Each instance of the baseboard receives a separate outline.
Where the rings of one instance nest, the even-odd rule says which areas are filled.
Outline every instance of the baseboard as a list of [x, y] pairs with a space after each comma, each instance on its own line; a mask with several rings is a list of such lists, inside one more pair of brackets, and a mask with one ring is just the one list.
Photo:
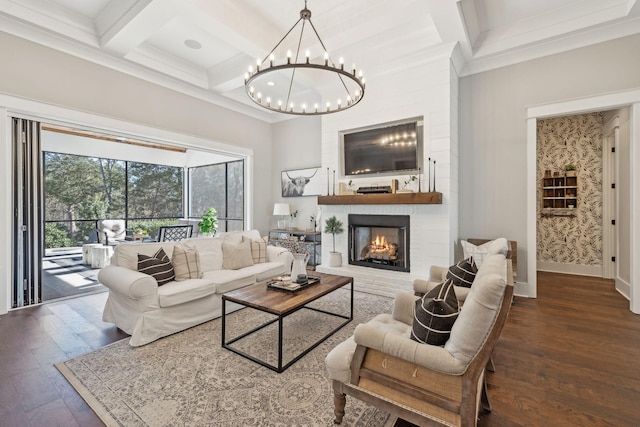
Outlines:
[[615, 287], [616, 291], [623, 295], [626, 299], [630, 301], [631, 297], [630, 296], [630, 291], [631, 287], [630, 284], [623, 280], [619, 278], [615, 278]]
[[537, 261], [537, 270], [540, 271], [568, 274], [570, 274], [597, 277], [602, 277], [603, 272], [602, 265], [593, 266], [585, 265], [568, 264], [551, 262]]

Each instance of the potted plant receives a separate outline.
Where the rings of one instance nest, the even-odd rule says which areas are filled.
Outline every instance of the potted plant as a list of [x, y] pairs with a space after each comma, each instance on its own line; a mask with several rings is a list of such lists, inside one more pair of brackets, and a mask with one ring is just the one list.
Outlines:
[[414, 191], [408, 188], [413, 182], [418, 180], [418, 177], [415, 175], [411, 175], [404, 180], [402, 189], [397, 190], [398, 193], [409, 193]]
[[205, 213], [202, 217], [202, 220], [198, 224], [198, 226], [205, 237], [213, 237], [217, 228], [217, 218], [216, 214], [217, 212], [215, 208], [211, 207]]
[[572, 164], [569, 164], [565, 166], [565, 176], [570, 177], [575, 177], [576, 175], [576, 166]]
[[332, 216], [325, 221], [325, 233], [332, 234], [333, 240], [333, 251], [330, 252], [329, 263], [329, 267], [337, 267], [341, 266], [342, 260], [342, 256], [340, 252], [336, 252], [335, 247], [335, 235], [340, 234], [344, 232], [343, 223], [334, 216]]

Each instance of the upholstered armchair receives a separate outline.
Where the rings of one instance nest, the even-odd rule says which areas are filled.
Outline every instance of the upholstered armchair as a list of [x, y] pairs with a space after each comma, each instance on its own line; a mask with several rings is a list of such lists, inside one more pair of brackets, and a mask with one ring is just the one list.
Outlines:
[[358, 325], [353, 336], [335, 347], [327, 356], [325, 361], [334, 391], [335, 423], [340, 424], [345, 413], [346, 395], [365, 401], [417, 425], [434, 425], [475, 426], [481, 402], [489, 408], [484, 379], [485, 367], [498, 340], [510, 307], [513, 291], [513, 278], [510, 260], [506, 259], [504, 253], [496, 253], [488, 256], [479, 270], [463, 306], [444, 346], [422, 344], [410, 338], [417, 296], [404, 292], [397, 295], [392, 314], [380, 314], [367, 323]]
[[103, 219], [97, 221], [96, 226], [99, 242], [105, 245], [116, 245], [125, 240], [126, 234], [125, 221], [118, 219]]

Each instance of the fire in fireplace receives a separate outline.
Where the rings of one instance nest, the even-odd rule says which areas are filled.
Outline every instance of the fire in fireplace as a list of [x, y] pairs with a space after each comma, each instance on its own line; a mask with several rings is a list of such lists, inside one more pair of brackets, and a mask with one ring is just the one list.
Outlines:
[[408, 215], [362, 215], [350, 214], [348, 218], [349, 264], [398, 271], [410, 272], [409, 252], [409, 227], [410, 221]]

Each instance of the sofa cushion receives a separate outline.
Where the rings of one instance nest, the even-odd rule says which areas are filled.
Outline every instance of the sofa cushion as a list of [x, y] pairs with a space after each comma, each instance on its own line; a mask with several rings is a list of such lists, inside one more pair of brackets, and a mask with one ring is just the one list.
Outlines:
[[421, 298], [416, 301], [414, 317], [411, 335], [411, 339], [421, 343], [442, 346], [449, 338], [452, 327], [458, 316], [459, 312], [458, 301], [454, 290], [453, 281], [447, 280], [430, 291]]
[[174, 270], [171, 261], [162, 248], [160, 248], [152, 257], [144, 254], [138, 254], [138, 263], [137, 270], [142, 273], [148, 274], [155, 278], [159, 287], [169, 282], [174, 280], [175, 276]]
[[175, 281], [183, 281], [189, 279], [195, 279], [202, 278], [202, 272], [200, 268], [199, 252], [195, 249], [184, 248], [179, 244], [174, 246], [173, 256], [171, 260], [175, 273]]
[[256, 283], [255, 273], [254, 275], [248, 268], [237, 270], [221, 270], [213, 272], [205, 272], [203, 278], [207, 280], [214, 285], [216, 294], [221, 294], [246, 286]]
[[222, 269], [222, 262], [223, 258], [222, 249], [222, 240], [214, 238], [191, 238], [180, 241], [183, 247], [191, 249], [195, 249], [198, 251], [200, 262], [200, 267], [202, 272], [213, 271]]
[[472, 284], [478, 270], [472, 257], [464, 259], [449, 268], [447, 273], [446, 278], [452, 280], [455, 286], [465, 287], [469, 288]]
[[251, 244], [250, 240], [242, 240], [236, 244], [229, 242], [225, 239], [223, 239], [222, 246], [223, 258], [222, 267], [226, 270], [236, 270], [253, 265], [254, 263], [251, 254]]
[[[202, 279], [190, 279], [183, 281], [172, 281], [163, 286], [158, 289], [158, 300], [160, 307], [167, 307], [174, 306], [199, 299], [215, 293], [216, 289], [210, 280]], [[189, 310], [188, 306], [184, 307], [187, 313]]]
[[255, 264], [252, 266], [241, 269], [244, 271], [249, 272], [255, 275], [257, 281], [264, 281], [272, 278], [287, 272], [283, 264], [279, 262], [266, 262], [264, 263]]
[[258, 240], [254, 240], [243, 236], [243, 240], [249, 240], [251, 249], [251, 253], [254, 264], [267, 262], [267, 238], [262, 238]]

